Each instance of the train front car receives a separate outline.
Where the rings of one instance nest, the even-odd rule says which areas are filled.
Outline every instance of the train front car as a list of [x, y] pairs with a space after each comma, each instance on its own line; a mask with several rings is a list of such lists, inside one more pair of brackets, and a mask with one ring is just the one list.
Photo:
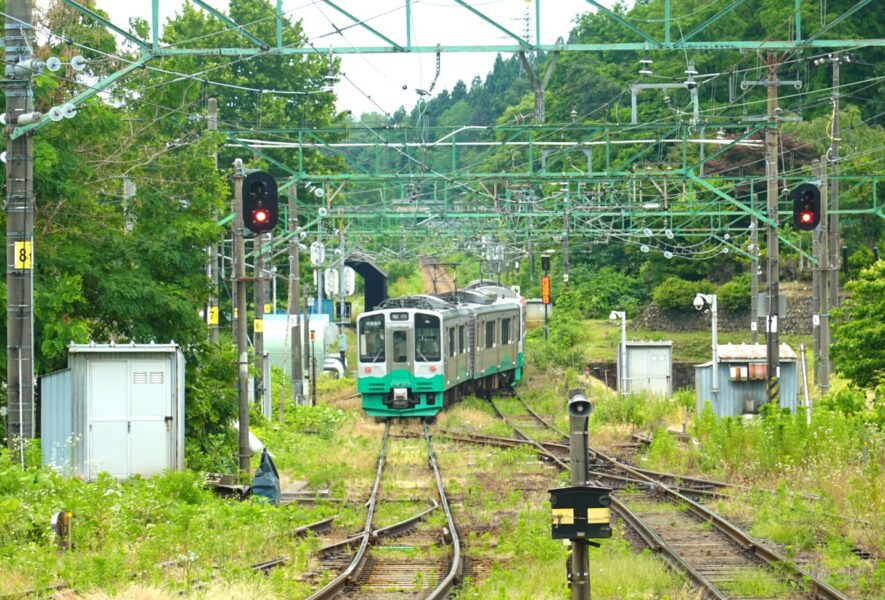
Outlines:
[[386, 300], [380, 309], [365, 313], [358, 318], [358, 390], [362, 398], [362, 407], [368, 415], [378, 418], [405, 417], [433, 417], [443, 408], [446, 385], [446, 365], [442, 332], [444, 322], [457, 316], [459, 311], [446, 302], [430, 296]]

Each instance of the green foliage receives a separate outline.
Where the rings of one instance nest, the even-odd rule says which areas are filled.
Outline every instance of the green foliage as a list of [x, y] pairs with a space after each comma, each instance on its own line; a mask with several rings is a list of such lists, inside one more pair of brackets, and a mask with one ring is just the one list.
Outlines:
[[[48, 467], [32, 467], [24, 471], [10, 461], [9, 450], [0, 449], [0, 562], [5, 576], [0, 580], [0, 593], [20, 595], [21, 590], [39, 588], [62, 582], [77, 590], [112, 590], [126, 587], [136, 576], [140, 583], [185, 592], [196, 581], [211, 581], [219, 577], [218, 564], [229, 565], [228, 578], [255, 560], [255, 556], [277, 556], [282, 539], [296, 526], [332, 514], [330, 507], [281, 509], [260, 501], [239, 502], [219, 499], [204, 487], [203, 479], [195, 472], [171, 472], [149, 479], [133, 478], [122, 482], [102, 474], [94, 483], [61, 476]], [[73, 513], [72, 551], [60, 552], [50, 523], [53, 513], [64, 510]], [[180, 560], [181, 568], [160, 568], [157, 563]], [[231, 546], [231, 532], [250, 531]]]
[[661, 310], [684, 312], [693, 311], [692, 301], [698, 292], [709, 293], [713, 292], [713, 284], [706, 280], [688, 281], [675, 277], [669, 277], [653, 290], [653, 300]]
[[556, 315], [549, 321], [549, 336], [547, 340], [544, 339], [544, 328], [540, 327], [529, 331], [526, 337], [526, 350], [529, 360], [539, 368], [544, 369], [556, 366], [558, 367], [573, 366], [580, 363], [582, 359], [578, 345], [580, 340], [583, 327], [581, 322], [567, 315]]
[[885, 383], [885, 261], [880, 260], [860, 273], [859, 277], [845, 286], [852, 293], [839, 310], [834, 312], [839, 320], [833, 326], [833, 342], [831, 350], [833, 360], [836, 370], [856, 385], [862, 388], [872, 389]]
[[570, 284], [562, 290], [557, 299], [556, 306], [557, 311], [563, 311], [570, 316], [581, 319], [606, 319], [612, 309], [625, 310], [630, 316], [634, 316], [642, 302], [646, 300], [644, 288], [637, 279], [623, 274], [607, 266], [597, 271], [589, 272], [584, 269], [575, 269], [570, 275]]
[[717, 300], [719, 309], [729, 313], [736, 313], [749, 310], [751, 306], [751, 285], [750, 276], [745, 274], [734, 278], [730, 281], [720, 286], [717, 291]]
[[186, 442], [186, 464], [193, 470], [220, 472], [234, 472], [238, 466], [237, 455], [238, 450], [236, 432], [232, 426], [238, 416], [237, 363], [235, 350], [229, 345], [219, 346], [204, 344], [199, 352], [193, 352], [188, 361], [187, 370], [185, 422]]
[[598, 397], [595, 402], [593, 414], [591, 418], [591, 425], [595, 427], [604, 424], [631, 424], [645, 430], [652, 429], [666, 421], [667, 417], [673, 414], [678, 405], [669, 399], [664, 397], [648, 394], [630, 394], [626, 395], [614, 394], [607, 394]]
[[327, 405], [322, 404], [315, 406], [300, 406], [290, 409], [292, 413], [290, 424], [296, 432], [313, 434], [325, 439], [330, 439], [337, 430], [340, 424], [347, 418], [347, 414], [342, 410], [333, 408]]
[[826, 401], [813, 412], [810, 426], [803, 411], [793, 413], [776, 410], [748, 419], [725, 418], [717, 420], [708, 403], [695, 422], [693, 433], [701, 444], [696, 459], [702, 468], [723, 471], [732, 475], [740, 473], [743, 477], [775, 476], [785, 470], [809, 464], [830, 465], [837, 469], [839, 464], [851, 462], [864, 451], [880, 460], [885, 452], [885, 439], [876, 424], [870, 422], [868, 415], [849, 415], [828, 409], [835, 402]]

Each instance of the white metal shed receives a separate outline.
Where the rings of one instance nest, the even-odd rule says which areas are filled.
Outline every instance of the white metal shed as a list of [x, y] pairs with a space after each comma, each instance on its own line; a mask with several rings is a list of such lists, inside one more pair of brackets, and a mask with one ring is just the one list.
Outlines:
[[90, 343], [69, 346], [68, 368], [41, 378], [41, 422], [43, 463], [54, 465], [68, 474], [94, 479], [101, 471], [121, 479], [134, 475], [152, 476], [166, 470], [181, 470], [184, 464], [185, 359], [178, 344], [135, 344], [123, 345]]

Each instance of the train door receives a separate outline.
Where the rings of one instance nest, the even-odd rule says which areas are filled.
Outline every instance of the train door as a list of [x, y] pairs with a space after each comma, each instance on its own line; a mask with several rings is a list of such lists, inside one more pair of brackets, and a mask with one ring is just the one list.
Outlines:
[[403, 369], [412, 372], [413, 359], [411, 354], [412, 340], [411, 329], [407, 326], [393, 326], [390, 330], [389, 342], [390, 346], [388, 350], [390, 358], [391, 370]]

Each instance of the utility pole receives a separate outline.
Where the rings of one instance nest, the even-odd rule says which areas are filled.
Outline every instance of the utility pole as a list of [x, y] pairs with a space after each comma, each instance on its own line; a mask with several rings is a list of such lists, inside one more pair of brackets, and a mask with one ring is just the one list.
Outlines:
[[815, 256], [818, 262], [816, 269], [819, 273], [818, 280], [819, 288], [817, 293], [819, 305], [814, 307], [818, 313], [819, 323], [818, 334], [815, 338], [819, 346], [819, 361], [815, 365], [816, 378], [824, 395], [829, 389], [830, 362], [829, 357], [829, 305], [831, 296], [827, 287], [831, 282], [829, 275], [829, 267], [832, 257], [828, 256], [830, 249], [827, 215], [828, 185], [826, 169], [826, 157], [812, 162], [812, 172], [814, 176], [820, 179], [821, 205], [820, 224], [813, 234], [818, 252]]
[[[303, 288], [303, 341], [304, 347], [303, 358], [305, 366], [305, 375], [306, 375], [309, 368], [312, 352], [310, 336], [310, 324], [308, 304], [308, 285], [305, 284]], [[309, 391], [312, 392], [315, 386], [315, 380], [310, 376], [305, 376], [309, 381]], [[305, 397], [306, 404], [313, 405]]]
[[776, 53], [769, 53], [766, 60], [767, 72], [767, 126], [765, 134], [765, 158], [767, 181], [767, 214], [769, 221], [767, 232], [768, 267], [767, 271], [768, 301], [768, 313], [766, 325], [767, 365], [767, 381], [768, 402], [779, 404], [779, 347], [778, 324], [779, 300], [779, 253], [777, 227], [778, 223], [778, 201], [779, 197], [778, 178], [778, 110], [777, 77], [778, 65]]
[[263, 320], [265, 299], [264, 270], [262, 253], [264, 233], [257, 233], [253, 247], [254, 253], [254, 275], [253, 298], [254, 323], [253, 332], [253, 342], [255, 371], [254, 396], [255, 400], [261, 408], [265, 417], [270, 418], [269, 407], [265, 407], [264, 398], [265, 389], [264, 372]]
[[[288, 191], [288, 232], [290, 237], [288, 245], [289, 263], [289, 272], [287, 308], [290, 330], [292, 393], [292, 398], [294, 405], [299, 406], [303, 401], [303, 383], [301, 330], [300, 323], [300, 242], [297, 233], [298, 224], [297, 205], [297, 189], [294, 184]], [[284, 396], [280, 397], [279, 421], [283, 422], [284, 404]]]
[[239, 468], [242, 473], [249, 473], [251, 452], [249, 441], [248, 359], [247, 321], [246, 316], [246, 274], [243, 205], [243, 181], [245, 176], [242, 160], [238, 158], [234, 162], [233, 187], [233, 202], [235, 209], [235, 216], [232, 234], [234, 241], [235, 281], [234, 285], [236, 302], [235, 315], [235, 326], [238, 360], [239, 440]]
[[519, 58], [522, 65], [529, 78], [531, 84], [534, 91], [535, 103], [535, 117], [538, 124], [543, 124], [545, 121], [545, 101], [544, 94], [547, 86], [558, 61], [560, 52], [555, 50], [541, 81], [539, 82], [524, 52], [519, 52]]
[[[840, 137], [839, 111], [840, 107], [840, 65], [842, 58], [841, 54], [835, 53], [832, 60], [832, 94], [833, 112], [831, 128], [831, 143], [829, 155], [832, 172], [835, 177], [829, 185], [829, 193], [832, 211], [829, 215], [828, 229], [829, 239], [828, 243], [829, 253], [828, 273], [829, 281], [829, 306], [839, 308], [839, 279], [840, 255], [839, 218], [838, 214], [839, 204], [839, 183], [838, 176], [840, 172]], [[827, 210], [822, 201], [822, 212]], [[820, 218], [824, 219], [825, 211]]]
[[[569, 394], [569, 418], [570, 482], [572, 486], [586, 486], [589, 475], [588, 466], [589, 439], [587, 431], [588, 417], [591, 411], [590, 404], [584, 395], [583, 390], [571, 390]], [[589, 540], [581, 539], [573, 539], [571, 543], [571, 600], [590, 600], [591, 596], [589, 569], [589, 555], [588, 550]]]
[[[758, 343], [758, 307], [759, 273], [759, 252], [758, 229], [759, 224], [757, 217], [751, 217], [751, 234], [752, 256], [750, 267], [751, 271], [751, 324], [752, 342], [754, 345]], [[756, 204], [756, 194], [754, 193], [752, 197], [752, 205], [755, 210]]]
[[[214, 343], [219, 343], [219, 258], [218, 243], [213, 243], [209, 248], [209, 265], [208, 269], [211, 289], [209, 298], [207, 320], [210, 332], [210, 340]], [[207, 129], [211, 132], [217, 131], [217, 100], [213, 98], [208, 98], [208, 112]], [[217, 152], [213, 152], [213, 164], [217, 171]]]
[[[23, 135], [13, 140], [8, 139], [6, 151], [6, 208], [7, 358], [7, 436], [10, 447], [14, 447], [14, 438], [19, 437], [22, 465], [24, 460], [24, 439], [34, 438], [36, 433], [34, 395], [33, 308], [33, 272], [35, 261], [34, 249], [33, 144], [31, 135]], [[8, 0], [6, 7], [5, 41], [6, 77], [4, 89], [6, 99], [7, 135], [18, 125], [35, 120], [31, 83], [32, 69], [23, 66], [33, 59], [32, 0]]]

